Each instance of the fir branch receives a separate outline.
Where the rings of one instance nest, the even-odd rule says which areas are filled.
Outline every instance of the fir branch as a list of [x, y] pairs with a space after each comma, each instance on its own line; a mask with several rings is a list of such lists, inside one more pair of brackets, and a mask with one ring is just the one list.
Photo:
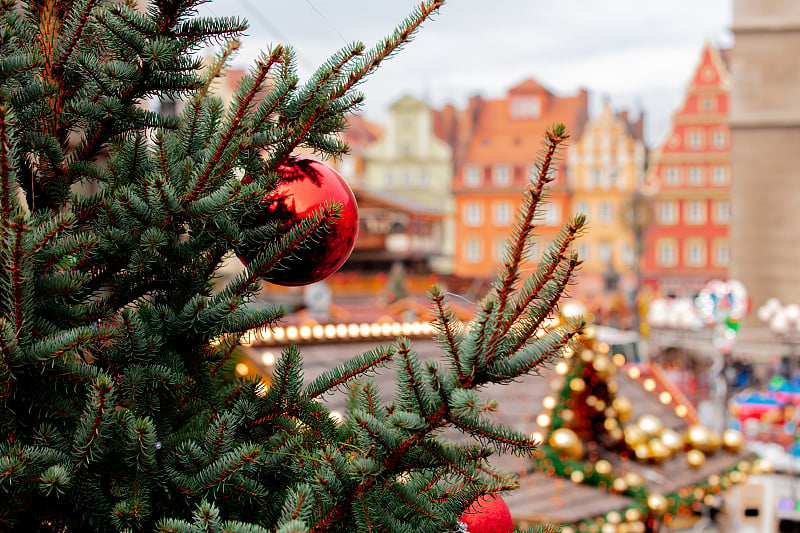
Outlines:
[[465, 382], [467, 378], [462, 367], [462, 365], [458, 335], [456, 331], [458, 320], [449, 304], [445, 298], [445, 294], [440, 285], [436, 284], [429, 291], [429, 297], [433, 305], [436, 317], [434, 325], [441, 333], [445, 347], [452, 359], [452, 367], [456, 372], [460, 382]]
[[318, 398], [344, 384], [350, 383], [355, 377], [363, 376], [392, 360], [397, 350], [390, 346], [384, 346], [366, 352], [323, 373], [307, 386], [302, 396], [305, 400]]

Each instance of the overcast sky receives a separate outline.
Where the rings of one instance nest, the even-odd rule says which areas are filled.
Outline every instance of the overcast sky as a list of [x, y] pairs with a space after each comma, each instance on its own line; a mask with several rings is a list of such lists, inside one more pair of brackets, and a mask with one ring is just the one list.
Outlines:
[[[469, 96], [478, 93], [490, 98], [503, 96], [508, 89], [530, 76], [558, 94], [573, 94], [582, 86], [590, 91], [594, 108], [606, 97], [616, 109], [645, 110], [649, 144], [660, 143], [696, 63], [705, 39], [721, 45], [731, 45], [731, 0], [565, 0], [560, 2], [537, 0], [450, 0], [405, 49], [388, 61], [359, 88], [366, 94], [365, 116], [382, 123], [387, 106], [406, 93], [421, 97], [436, 107], [448, 102], [461, 106]], [[246, 66], [259, 51], [279, 42], [292, 45], [298, 53], [300, 73], [305, 79], [310, 71], [347, 42], [359, 39], [369, 46], [388, 33], [412, 10], [419, 0], [213, 0], [201, 10], [206, 14], [244, 16], [251, 24], [235, 66]]]

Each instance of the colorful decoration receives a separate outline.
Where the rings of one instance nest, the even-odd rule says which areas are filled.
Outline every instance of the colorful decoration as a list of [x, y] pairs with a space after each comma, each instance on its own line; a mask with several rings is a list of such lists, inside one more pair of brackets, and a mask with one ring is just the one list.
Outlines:
[[509, 509], [505, 502], [499, 497], [495, 495], [489, 495], [479, 499], [474, 503], [461, 515], [460, 520], [466, 527], [466, 533], [511, 533], [513, 530], [513, 523]]
[[575, 432], [567, 428], [559, 428], [552, 432], [549, 440], [549, 444], [552, 448], [560, 453], [564, 453], [569, 457], [575, 460], [582, 460], [584, 452], [582, 443]]
[[747, 315], [751, 306], [751, 301], [743, 284], [736, 280], [723, 281], [719, 280], [711, 280], [701, 291], [695, 300], [695, 305], [699, 314], [707, 326], [714, 327], [713, 342], [716, 349], [722, 353], [728, 354], [732, 352], [739, 326], [739, 322]]
[[[344, 179], [327, 165], [311, 159], [291, 158], [276, 171], [282, 181], [276, 189], [265, 196], [257, 213], [250, 214], [249, 221], [255, 228], [271, 222], [278, 222], [278, 234], [283, 234], [326, 205], [341, 204], [340, 218], [333, 223], [325, 236], [315, 242], [308, 242], [279, 263], [278, 267], [269, 272], [264, 278], [273, 283], [288, 286], [308, 285], [324, 279], [337, 271], [349, 256], [354, 246], [358, 228], [358, 208], [352, 191]], [[246, 265], [261, 249], [239, 250], [239, 257]]]

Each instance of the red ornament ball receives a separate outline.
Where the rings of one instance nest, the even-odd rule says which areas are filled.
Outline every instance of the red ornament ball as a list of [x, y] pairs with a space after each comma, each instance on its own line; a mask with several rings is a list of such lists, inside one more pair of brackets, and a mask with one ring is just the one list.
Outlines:
[[[314, 242], [294, 252], [291, 257], [281, 261], [281, 267], [264, 275], [266, 280], [279, 285], [292, 286], [308, 285], [323, 280], [338, 270], [352, 253], [358, 230], [358, 209], [354, 195], [349, 185], [335, 170], [316, 160], [305, 158], [291, 158], [276, 170], [282, 182], [273, 190], [266, 194], [259, 207], [259, 212], [250, 214], [249, 221], [255, 227], [273, 221], [278, 222], [279, 232], [284, 233], [321, 208], [324, 204], [337, 203], [341, 205], [340, 218], [332, 223], [321, 242]], [[239, 257], [245, 264], [261, 250], [239, 250]]]
[[509, 509], [505, 502], [499, 497], [495, 495], [488, 495], [480, 498], [469, 507], [460, 517], [460, 521], [466, 525], [468, 533], [511, 533], [513, 530], [513, 523]]

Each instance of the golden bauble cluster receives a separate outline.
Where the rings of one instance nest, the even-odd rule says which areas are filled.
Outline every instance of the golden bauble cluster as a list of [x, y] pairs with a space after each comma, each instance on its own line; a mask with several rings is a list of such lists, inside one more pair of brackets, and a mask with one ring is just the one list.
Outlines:
[[725, 449], [730, 452], [735, 453], [741, 450], [744, 445], [744, 437], [742, 433], [736, 430], [731, 429], [727, 429], [723, 432], [722, 439], [722, 443]]
[[613, 409], [617, 412], [617, 416], [620, 422], [624, 423], [630, 420], [632, 414], [633, 408], [632, 402], [627, 398], [622, 396], [618, 396], [612, 401], [612, 405]]
[[687, 444], [692, 448], [707, 454], [712, 453], [718, 450], [721, 444], [721, 439], [718, 433], [714, 430], [703, 425], [695, 424], [690, 426], [687, 430], [685, 439]]

